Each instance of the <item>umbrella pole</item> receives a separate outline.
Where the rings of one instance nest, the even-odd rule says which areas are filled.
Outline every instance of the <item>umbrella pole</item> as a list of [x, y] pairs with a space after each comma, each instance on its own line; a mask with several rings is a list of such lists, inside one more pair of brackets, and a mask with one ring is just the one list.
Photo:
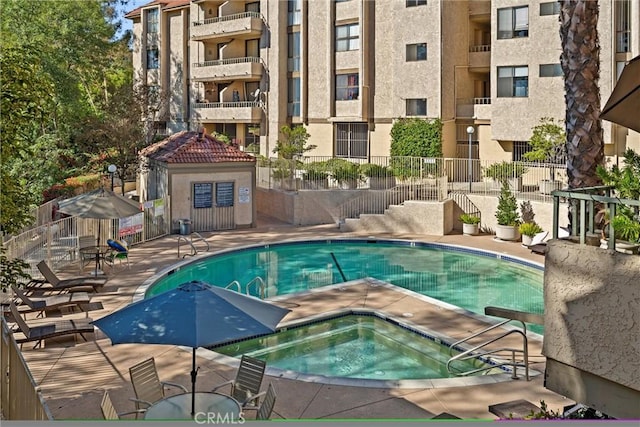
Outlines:
[[195, 386], [197, 373], [196, 362], [196, 347], [193, 348], [192, 357], [192, 369], [191, 373], [192, 391], [192, 403], [191, 414], [193, 418], [195, 415]]
[[98, 219], [98, 233], [97, 238], [96, 255], [95, 272], [94, 276], [97, 277], [98, 275], [99, 267], [100, 247], [100, 241], [101, 225], [101, 221], [102, 220]]

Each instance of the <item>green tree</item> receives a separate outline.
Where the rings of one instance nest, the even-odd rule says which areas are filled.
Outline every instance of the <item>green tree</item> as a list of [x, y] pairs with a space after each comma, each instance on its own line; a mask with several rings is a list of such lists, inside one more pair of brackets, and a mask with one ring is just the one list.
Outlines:
[[597, 28], [599, 12], [599, 5], [597, 1], [587, 0], [560, 0], [560, 33], [562, 50], [560, 61], [564, 76], [566, 111], [565, 121], [567, 140], [567, 171], [569, 188], [575, 188], [596, 186], [602, 183], [596, 172], [598, 166], [603, 164], [604, 154], [604, 147], [602, 127], [599, 117], [600, 111], [600, 98], [598, 82], [599, 76], [599, 44]]
[[315, 149], [316, 145], [308, 145], [309, 134], [304, 126], [289, 126], [288, 125], [281, 127], [280, 132], [282, 136], [277, 142], [273, 152], [279, 155], [277, 156], [284, 159], [293, 159], [297, 156], [301, 156], [306, 152]]
[[550, 163], [550, 180], [555, 181], [555, 169], [554, 165], [564, 162], [566, 157], [566, 135], [563, 127], [559, 125], [563, 122], [559, 120], [556, 122], [553, 118], [547, 117], [540, 118], [540, 123], [532, 128], [532, 135], [529, 143], [533, 149], [523, 155], [524, 159], [530, 161], [536, 161]]
[[395, 121], [391, 130], [391, 148], [390, 152], [391, 156], [429, 157], [434, 158], [442, 157], [442, 131], [443, 125], [440, 119], [427, 120], [416, 118], [402, 118]]

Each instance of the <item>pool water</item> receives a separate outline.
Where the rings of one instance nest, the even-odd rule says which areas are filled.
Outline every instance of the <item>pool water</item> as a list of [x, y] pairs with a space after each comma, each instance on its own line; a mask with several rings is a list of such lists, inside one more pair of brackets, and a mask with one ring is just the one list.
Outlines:
[[[336, 283], [370, 277], [396, 285], [482, 315], [486, 306], [494, 306], [539, 314], [543, 314], [543, 268], [506, 259], [493, 253], [419, 242], [347, 239], [281, 243], [226, 252], [198, 260], [174, 270], [147, 290], [146, 296], [152, 296], [192, 280], [200, 280], [223, 288], [233, 281], [239, 282], [244, 293], [247, 284], [259, 277], [266, 283], [266, 297], [289, 294]], [[258, 297], [258, 286], [252, 286], [249, 292]], [[541, 333], [542, 326], [532, 325], [531, 330]]]
[[[450, 353], [448, 346], [417, 332], [373, 315], [349, 314], [297, 326], [291, 329], [280, 330], [273, 334], [211, 348], [216, 352], [235, 357], [246, 354], [266, 361], [269, 367], [292, 371], [304, 374], [359, 379], [391, 380], [451, 378], [456, 376], [446, 369], [447, 360], [459, 352]], [[463, 372], [485, 367], [496, 373], [505, 373], [500, 369], [494, 368], [478, 359], [455, 362], [455, 369]]]

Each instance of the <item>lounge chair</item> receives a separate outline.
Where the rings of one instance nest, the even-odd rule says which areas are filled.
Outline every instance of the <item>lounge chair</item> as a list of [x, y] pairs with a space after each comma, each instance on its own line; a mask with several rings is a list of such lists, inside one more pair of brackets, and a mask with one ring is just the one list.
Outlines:
[[20, 313], [34, 312], [38, 313], [37, 317], [41, 317], [46, 311], [59, 309], [62, 308], [72, 308], [77, 307], [81, 308], [81, 304], [87, 304], [91, 301], [89, 295], [85, 292], [78, 292], [56, 295], [48, 297], [36, 298], [31, 298], [24, 293], [19, 287], [12, 285], [12, 289], [15, 294], [24, 305], [18, 306]]
[[255, 420], [268, 420], [270, 417], [274, 407], [275, 406], [276, 394], [272, 384], [269, 384], [266, 392], [262, 392], [252, 398], [251, 400], [256, 400], [256, 399], [264, 396], [264, 400], [259, 406], [255, 406], [243, 405], [243, 410], [257, 410]]
[[[43, 340], [56, 337], [68, 335], [80, 335], [86, 341], [85, 333], [94, 333], [94, 326], [91, 324], [92, 318], [70, 319], [64, 319], [52, 322], [48, 322], [31, 325], [27, 324], [24, 318], [23, 318], [14, 302], [10, 302], [10, 309], [13, 319], [19, 329], [14, 332], [14, 338], [18, 344], [22, 344], [26, 342], [36, 342], [33, 348], [41, 347]], [[24, 336], [15, 336], [18, 331]]]
[[160, 381], [157, 371], [154, 358], [152, 357], [135, 365], [129, 369], [131, 380], [136, 398], [131, 398], [134, 402], [136, 407], [136, 411], [146, 410], [149, 406], [165, 397], [165, 387], [173, 386], [179, 388], [182, 392], [187, 393], [188, 391], [185, 387], [179, 384], [164, 381]]
[[215, 391], [227, 385], [231, 385], [231, 396], [244, 406], [252, 402], [254, 406], [258, 405], [260, 396], [259, 392], [266, 367], [266, 362], [243, 354], [235, 379], [225, 382], [214, 387], [212, 391]]
[[101, 409], [103, 416], [105, 420], [120, 420], [122, 416], [135, 414], [136, 416], [141, 413], [145, 413], [146, 409], [142, 409], [123, 413], [118, 413], [115, 409], [112, 402], [108, 392], [106, 390], [102, 399], [101, 405]]
[[108, 278], [97, 278], [88, 276], [84, 276], [65, 279], [61, 279], [55, 274], [44, 260], [37, 263], [37, 268], [43, 276], [44, 280], [34, 279], [25, 287], [30, 291], [34, 291], [38, 290], [46, 292], [55, 291], [67, 291], [71, 292], [82, 291], [90, 291], [97, 292], [106, 282]]

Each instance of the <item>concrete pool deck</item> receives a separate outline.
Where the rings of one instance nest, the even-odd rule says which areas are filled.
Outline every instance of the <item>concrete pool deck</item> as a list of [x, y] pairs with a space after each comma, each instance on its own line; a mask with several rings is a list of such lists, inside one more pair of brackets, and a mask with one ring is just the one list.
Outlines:
[[[543, 399], [550, 409], [559, 410], [573, 402], [545, 389], [542, 374], [529, 381], [521, 379], [471, 385], [405, 388], [382, 388], [306, 382], [267, 373], [262, 387], [272, 383], [278, 395], [272, 418], [299, 419], [337, 418], [342, 419], [379, 418], [414, 419], [431, 418], [443, 411], [465, 419], [496, 419], [488, 410], [489, 405], [520, 399], [528, 400], [538, 406]], [[101, 419], [100, 402], [104, 390], [108, 390], [118, 413], [133, 410], [133, 403], [128, 399], [134, 396], [128, 373], [129, 367], [151, 356], [155, 357], [161, 380], [181, 383], [190, 389], [191, 352], [176, 346], [131, 344], [113, 345], [98, 329], [94, 341], [73, 343], [68, 341], [48, 342], [43, 349], [32, 350], [28, 343], [23, 346], [23, 355], [55, 419]], [[383, 286], [360, 283], [355, 286], [341, 287], [284, 298], [277, 298], [276, 302], [293, 310], [284, 321], [347, 307], [367, 308], [384, 311], [400, 318], [405, 313], [413, 313], [409, 321], [457, 339], [463, 338], [484, 327], [477, 319], [430, 303], [421, 298]], [[103, 291], [93, 297], [92, 301], [101, 301], [105, 309], [91, 312], [90, 316], [97, 319], [130, 303], [136, 290], [145, 280], [179, 260], [177, 237], [173, 235], [133, 247], [130, 252], [130, 268], [117, 265], [113, 270], [107, 269], [109, 280]], [[257, 244], [303, 239], [361, 237], [370, 237], [341, 231], [334, 225], [296, 227], [268, 218], [260, 218], [257, 228], [203, 234], [213, 251]], [[458, 245], [493, 251], [542, 263], [545, 258], [531, 252], [516, 242], [497, 242], [489, 235], [469, 237], [460, 235], [432, 236], [375, 234], [380, 238], [406, 239]], [[203, 392], [235, 376], [235, 367], [209, 358], [210, 352], [199, 349], [197, 362], [199, 369], [196, 388]], [[541, 342], [534, 341], [529, 344], [532, 369], [544, 372], [544, 357], [540, 354]]]

